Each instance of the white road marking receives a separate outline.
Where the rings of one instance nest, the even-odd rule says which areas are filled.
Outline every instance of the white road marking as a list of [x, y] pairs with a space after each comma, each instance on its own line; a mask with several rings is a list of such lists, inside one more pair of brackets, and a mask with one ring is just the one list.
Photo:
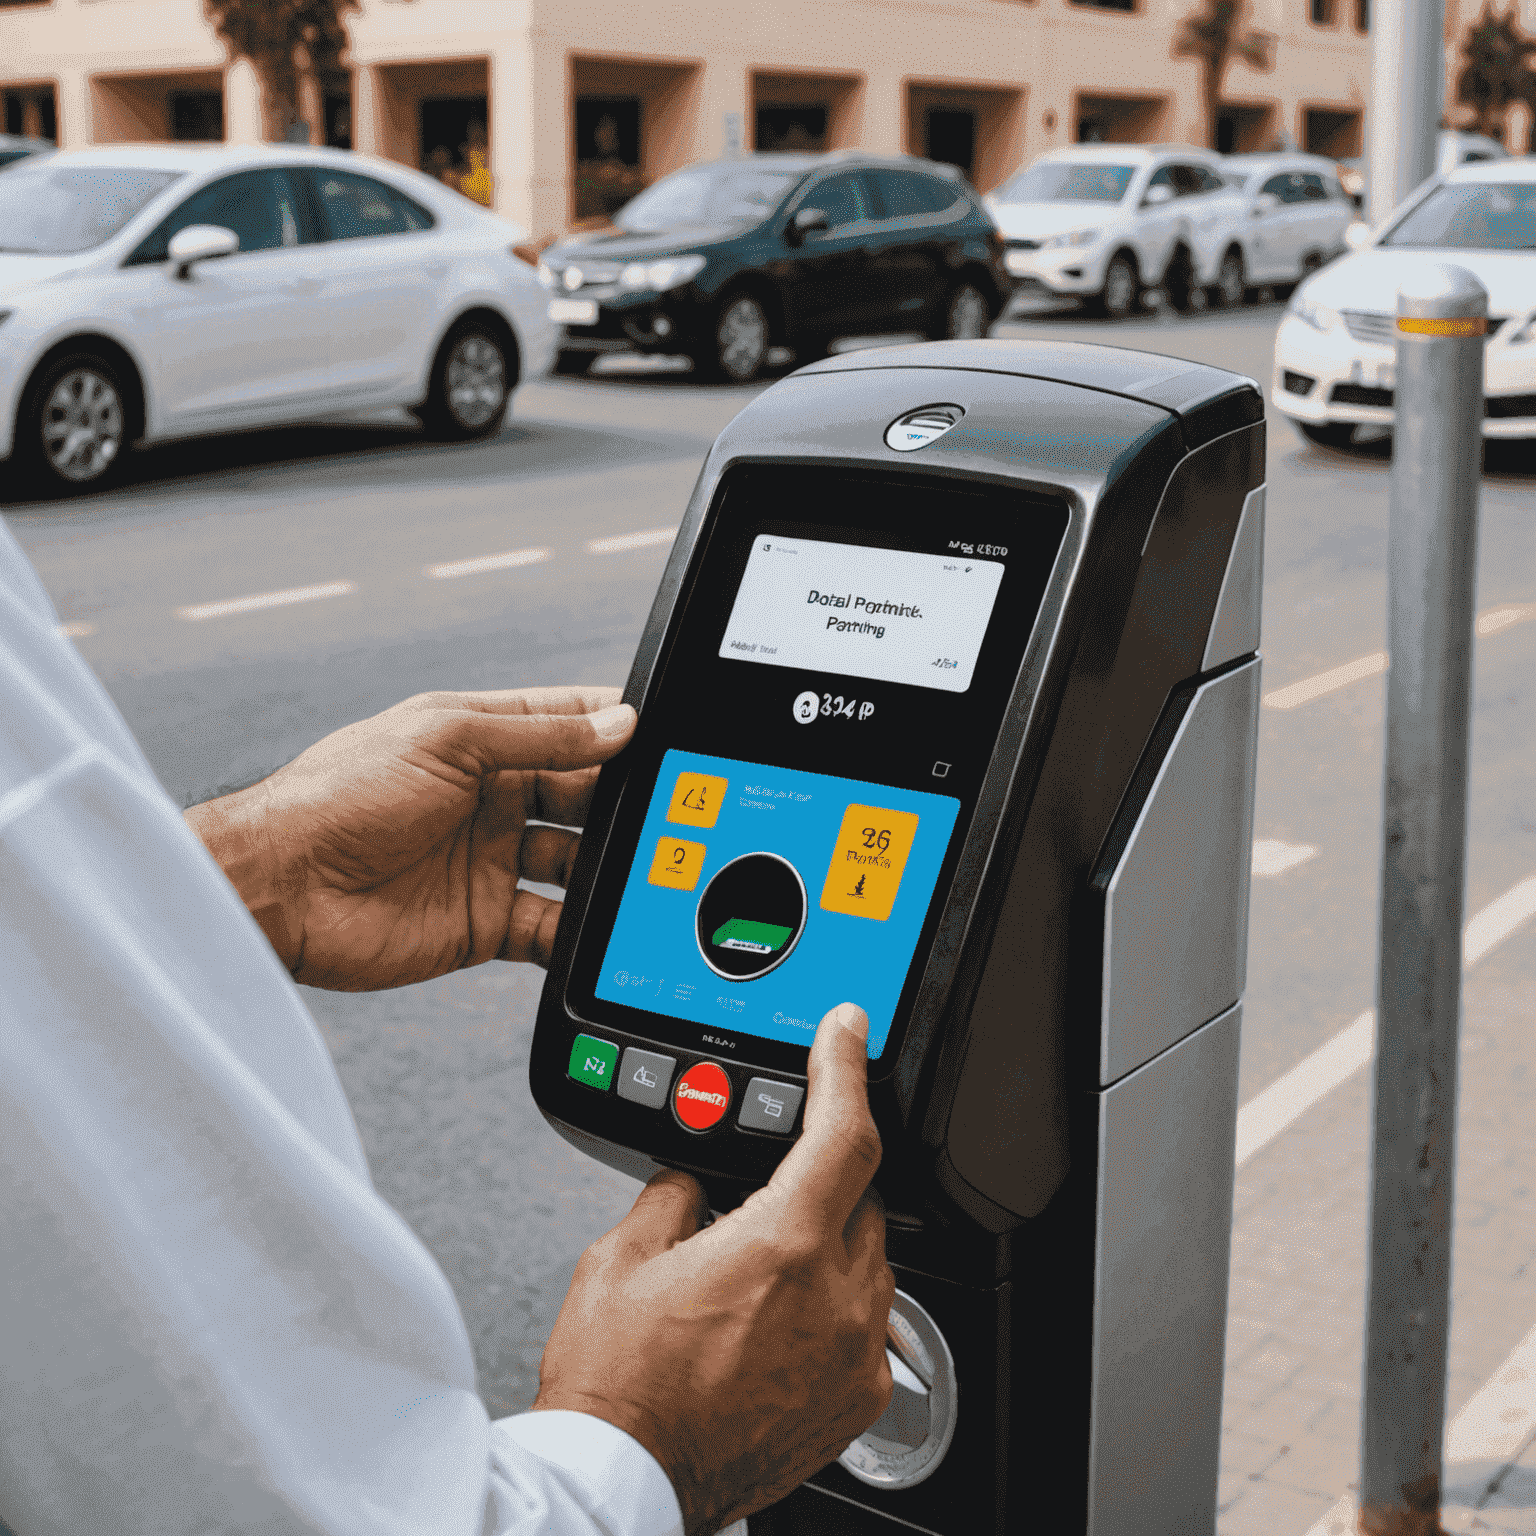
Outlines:
[[1292, 845], [1276, 839], [1260, 839], [1253, 842], [1252, 857], [1252, 874], [1257, 877], [1275, 877], [1316, 856], [1319, 850], [1313, 845]]
[[[1389, 659], [1387, 651], [1378, 651], [1268, 693], [1261, 699], [1264, 706], [1272, 709], [1289, 710], [1367, 678], [1386, 673]], [[1479, 637], [1491, 636], [1514, 626], [1536, 620], [1536, 604], [1504, 605], [1488, 610], [1476, 619], [1475, 630]]]
[[182, 607], [175, 610], [177, 618], [189, 621], [198, 621], [352, 594], [358, 589], [353, 581], [337, 581], [322, 584], [252, 595], [244, 597]]
[[591, 539], [586, 542], [585, 548], [588, 553], [598, 555], [622, 552], [672, 543], [678, 531], [677, 526], [644, 530], [628, 534]]
[[424, 573], [431, 578], [448, 579], [494, 571], [517, 568], [544, 562], [551, 558], [552, 551], [545, 547], [530, 547], [524, 549], [428, 566]]
[[[1346, 1028], [1241, 1107], [1237, 1119], [1236, 1164], [1239, 1168], [1274, 1140], [1314, 1105], [1373, 1059], [1375, 1041], [1375, 1010], [1367, 1009]], [[1527, 877], [1472, 917], [1463, 935], [1463, 965], [1470, 969], [1536, 915], [1536, 877]]]
[[1478, 636], [1490, 636], [1515, 625], [1536, 620], [1536, 605], [1505, 605], [1487, 611], [1476, 620], [1475, 629]]
[[1384, 651], [1378, 651], [1263, 695], [1262, 704], [1269, 709], [1289, 710], [1343, 688], [1357, 681], [1386, 673], [1389, 655]]
[[1463, 963], [1469, 967], [1483, 958], [1513, 933], [1536, 913], [1536, 875], [1522, 881], [1477, 913], [1466, 926], [1463, 943]]
[[62, 637], [75, 639], [88, 637], [95, 634], [97, 628], [95, 624], [85, 621], [69, 621], [58, 626], [58, 632]]
[[[1483, 1387], [1479, 1389], [1449, 1424], [1443, 1449], [1442, 1524], [1449, 1533], [1491, 1529], [1487, 1523], [1475, 1518], [1536, 1434], [1536, 1327], [1532, 1328]], [[1346, 1494], [1307, 1532], [1307, 1536], [1356, 1536], [1359, 1521], [1355, 1494]]]

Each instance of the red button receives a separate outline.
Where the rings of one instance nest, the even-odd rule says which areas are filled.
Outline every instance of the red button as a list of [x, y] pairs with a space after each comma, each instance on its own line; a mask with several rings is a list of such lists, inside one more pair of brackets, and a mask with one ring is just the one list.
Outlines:
[[730, 1101], [730, 1082], [724, 1071], [713, 1063], [705, 1062], [695, 1065], [681, 1076], [674, 1091], [674, 1110], [681, 1123], [690, 1130], [703, 1131], [715, 1126], [726, 1114]]

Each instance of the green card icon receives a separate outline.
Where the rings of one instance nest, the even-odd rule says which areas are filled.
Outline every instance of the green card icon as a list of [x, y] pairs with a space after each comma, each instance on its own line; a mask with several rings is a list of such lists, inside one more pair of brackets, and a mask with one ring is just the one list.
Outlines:
[[765, 955], [777, 952], [790, 937], [793, 931], [790, 927], [737, 918], [732, 918], [718, 928], [712, 936], [712, 943], [720, 948], [746, 951]]
[[584, 1034], [578, 1034], [575, 1039], [568, 1064], [568, 1076], [574, 1080], [601, 1090], [609, 1089], [613, 1081], [619, 1055], [618, 1045]]

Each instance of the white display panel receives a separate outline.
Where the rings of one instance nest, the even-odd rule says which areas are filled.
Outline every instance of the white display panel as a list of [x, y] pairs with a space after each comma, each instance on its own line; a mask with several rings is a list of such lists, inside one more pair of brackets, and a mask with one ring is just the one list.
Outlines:
[[959, 555], [937, 555], [762, 534], [756, 536], [719, 651], [721, 657], [960, 692], [968, 689], [1005, 568], [1000, 562]]

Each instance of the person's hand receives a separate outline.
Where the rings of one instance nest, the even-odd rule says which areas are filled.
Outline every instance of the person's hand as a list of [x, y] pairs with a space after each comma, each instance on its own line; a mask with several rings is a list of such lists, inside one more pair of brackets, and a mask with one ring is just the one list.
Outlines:
[[895, 1280], [885, 1258], [883, 1210], [868, 1188], [882, 1151], [866, 1098], [866, 1015], [846, 1002], [823, 1018], [811, 1052], [804, 1130], [765, 1188], [707, 1228], [704, 1195], [694, 1179], [666, 1171], [650, 1181], [623, 1222], [584, 1253], [543, 1357], [535, 1410], [569, 1409], [593, 1414], [628, 1432], [651, 1452], [673, 1482], [689, 1536], [706, 1536], [784, 1496], [839, 1454], [885, 1410], [894, 1388], [884, 1345]]
[[342, 990], [373, 990], [403, 985], [495, 958], [548, 963], [561, 905], [517, 886], [519, 879], [565, 886], [580, 839], [570, 828], [584, 823], [599, 766], [628, 743], [637, 717], [614, 688], [548, 688], [501, 692], [424, 694], [327, 736], [284, 768], [247, 790], [190, 809], [185, 816], [229, 876], [292, 975], [302, 983]]

